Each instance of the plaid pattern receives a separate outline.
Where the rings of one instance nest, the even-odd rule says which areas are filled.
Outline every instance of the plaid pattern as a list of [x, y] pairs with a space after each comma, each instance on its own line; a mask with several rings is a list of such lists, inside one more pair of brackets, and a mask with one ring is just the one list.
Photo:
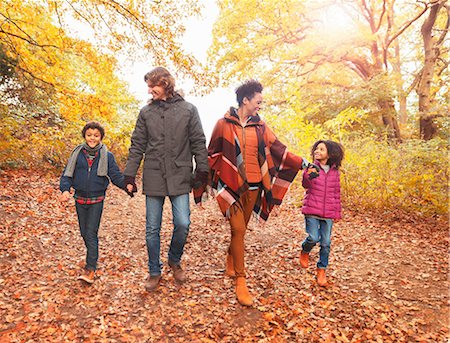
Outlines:
[[[210, 168], [211, 186], [217, 190], [216, 198], [222, 212], [226, 217], [230, 207], [245, 191], [249, 189], [249, 185], [246, 181], [244, 162], [240, 143], [237, 137], [236, 130], [241, 130], [241, 125], [235, 109], [231, 108], [217, 123], [212, 134], [208, 150], [208, 160]], [[262, 180], [260, 187], [261, 191], [253, 210], [260, 219], [267, 220], [271, 211], [275, 205], [280, 205], [291, 183], [302, 166], [302, 159], [288, 151], [285, 145], [279, 141], [273, 133], [257, 115], [250, 118], [247, 124], [255, 127], [258, 140], [258, 160], [261, 172]], [[197, 203], [201, 201], [201, 196], [205, 189], [194, 190], [194, 198]]]
[[77, 203], [89, 205], [98, 203], [102, 202], [105, 198], [105, 196], [94, 197], [90, 198], [86, 198], [78, 196], [75, 193], [74, 197]]

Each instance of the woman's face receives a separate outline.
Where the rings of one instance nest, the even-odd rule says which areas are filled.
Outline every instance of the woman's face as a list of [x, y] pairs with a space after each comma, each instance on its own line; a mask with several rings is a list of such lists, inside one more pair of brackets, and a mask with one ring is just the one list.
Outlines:
[[255, 93], [253, 97], [249, 100], [248, 98], [244, 98], [243, 101], [243, 106], [244, 112], [248, 115], [249, 115], [253, 116], [257, 114], [261, 108], [261, 103], [262, 105], [263, 98], [261, 93]]

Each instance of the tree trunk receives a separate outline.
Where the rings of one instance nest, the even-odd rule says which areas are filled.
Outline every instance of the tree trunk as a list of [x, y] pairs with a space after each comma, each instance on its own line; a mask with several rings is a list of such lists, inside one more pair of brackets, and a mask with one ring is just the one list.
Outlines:
[[397, 140], [401, 143], [401, 137], [400, 130], [397, 119], [397, 113], [395, 109], [394, 103], [392, 99], [387, 100], [382, 100], [378, 101], [379, 106], [381, 110], [381, 114], [383, 123], [388, 131], [388, 138]]
[[435, 115], [430, 113], [431, 105], [431, 97], [430, 92], [436, 61], [439, 55], [439, 48], [433, 40], [432, 31], [434, 25], [439, 11], [443, 6], [443, 2], [437, 2], [432, 4], [428, 16], [422, 26], [421, 30], [424, 46], [424, 65], [422, 74], [419, 82], [417, 91], [419, 98], [419, 117], [420, 135], [423, 140], [428, 140], [434, 137], [437, 132], [437, 127], [433, 120]]

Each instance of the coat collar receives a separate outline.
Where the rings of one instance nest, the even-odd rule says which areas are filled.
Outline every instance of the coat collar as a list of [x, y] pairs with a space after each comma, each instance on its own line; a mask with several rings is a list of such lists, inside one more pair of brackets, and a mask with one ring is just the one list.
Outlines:
[[[229, 107], [231, 108], [226, 112], [224, 116], [225, 120], [226, 120], [235, 124], [242, 126], [240, 120], [239, 116], [237, 112], [237, 109], [233, 107]], [[263, 125], [263, 121], [261, 120], [259, 115], [258, 114], [254, 116], [250, 116], [248, 122], [247, 121], [247, 126], [252, 125], [256, 126], [257, 125]]]

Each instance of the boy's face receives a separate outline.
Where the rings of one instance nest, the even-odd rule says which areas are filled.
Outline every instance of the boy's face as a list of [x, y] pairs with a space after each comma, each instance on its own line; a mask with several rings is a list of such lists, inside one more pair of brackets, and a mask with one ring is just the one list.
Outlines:
[[93, 148], [98, 145], [101, 141], [101, 134], [99, 130], [97, 129], [87, 129], [84, 137], [88, 146], [91, 148]]

